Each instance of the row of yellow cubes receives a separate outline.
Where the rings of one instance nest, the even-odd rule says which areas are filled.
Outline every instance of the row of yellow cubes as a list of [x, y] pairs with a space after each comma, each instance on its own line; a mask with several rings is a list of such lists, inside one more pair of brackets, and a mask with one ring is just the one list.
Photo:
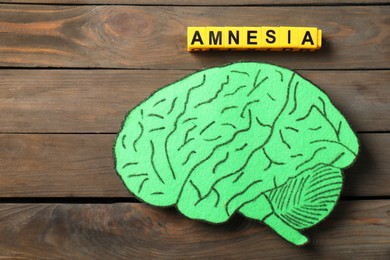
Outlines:
[[274, 27], [265, 26], [261, 27], [187, 27], [187, 45], [188, 51], [221, 50], [246, 50], [250, 49], [259, 50], [276, 50], [281, 51], [286, 50], [296, 51], [300, 50], [313, 51], [320, 49], [322, 44], [322, 30], [312, 27]]

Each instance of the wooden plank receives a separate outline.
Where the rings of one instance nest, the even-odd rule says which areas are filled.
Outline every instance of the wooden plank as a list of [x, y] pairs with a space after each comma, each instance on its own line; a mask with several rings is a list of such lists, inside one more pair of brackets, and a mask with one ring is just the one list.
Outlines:
[[327, 0], [323, 1], [319, 0], [212, 0], [214, 1], [206, 0], [150, 0], [146, 2], [143, 0], [59, 0], [61, 1], [55, 0], [1, 0], [0, 3], [18, 3], [41, 4], [72, 4], [79, 5], [92, 4], [96, 5], [105, 4], [112, 4], [135, 5], [177, 5], [181, 6], [190, 5], [236, 5], [240, 6], [245, 5], [311, 5], [330, 5], [335, 4], [339, 5], [346, 4], [384, 4], [388, 3], [388, 0]]
[[[41, 134], [37, 135], [25, 134], [20, 135], [14, 134], [1, 134], [0, 139], [0, 197], [6, 198], [17, 197], [131, 197], [115, 172], [112, 151], [115, 135], [111, 134], [85, 134], [81, 135], [75, 134]], [[356, 164], [350, 169], [345, 170], [345, 188], [343, 192], [343, 196], [390, 196], [390, 176], [388, 158], [390, 158], [390, 134], [360, 134], [359, 137], [362, 148]]]
[[130, 196], [119, 178], [115, 172], [112, 151], [115, 135], [0, 135], [0, 159], [1, 171], [0, 178], [0, 197], [123, 197]]
[[380, 201], [355, 201], [341, 202], [329, 218], [318, 226], [305, 232], [312, 240], [310, 245], [299, 248], [289, 244], [267, 227], [255, 221], [250, 221], [241, 216], [235, 216], [227, 224], [213, 225], [185, 218], [175, 210], [153, 208], [143, 204], [8, 204], [0, 204], [0, 252], [1, 257], [22, 258], [100, 259], [149, 258], [212, 258], [255, 259], [272, 258], [283, 259], [287, 256], [291, 258], [310, 259], [320, 257], [326, 259], [386, 259], [390, 251], [390, 229], [389, 224], [390, 200]]
[[[360, 144], [360, 151], [356, 162], [351, 168], [344, 171], [344, 189], [342, 195], [347, 196], [390, 196], [390, 185], [388, 185], [390, 176], [389, 166], [390, 150], [390, 134], [360, 134], [358, 136]], [[376, 188], [378, 190], [373, 192]], [[386, 148], [383, 146], [389, 146]]]
[[[276, 63], [297, 69], [389, 68], [390, 52], [388, 21], [390, 6], [382, 6], [284, 7], [221, 7], [215, 6], [199, 7], [155, 6], [72, 6], [50, 5], [5, 5], [0, 5], [0, 66], [13, 67], [74, 67], [115, 68], [196, 69], [206, 66], [212, 66], [239, 60], [252, 60]], [[229, 25], [235, 26], [264, 25], [316, 26], [324, 30], [324, 41], [322, 50], [316, 53], [250, 52], [223, 52], [187, 53], [186, 48], [186, 26]]]
[[[126, 113], [159, 88], [177, 80], [193, 71], [141, 70], [133, 71], [111, 70], [0, 70], [0, 111], [2, 111], [0, 119], [0, 129], [1, 133], [72, 132], [82, 133], [95, 132], [117, 132]], [[316, 84], [328, 93], [334, 103], [345, 115], [356, 131], [390, 131], [390, 124], [388, 117], [390, 110], [390, 89], [387, 84], [390, 80], [390, 73], [386, 71], [297, 71]]]

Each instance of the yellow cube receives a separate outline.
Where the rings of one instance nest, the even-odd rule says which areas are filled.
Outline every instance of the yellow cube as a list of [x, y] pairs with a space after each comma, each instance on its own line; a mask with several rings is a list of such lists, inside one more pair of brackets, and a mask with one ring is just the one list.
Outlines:
[[276, 50], [280, 49], [281, 42], [280, 33], [280, 27], [262, 27], [262, 33], [261, 46], [263, 49]]
[[206, 32], [208, 40], [208, 41], [206, 44], [207, 48], [213, 50], [220, 50], [225, 49], [224, 45], [223, 44], [223, 39], [227, 37], [225, 36], [226, 32], [225, 27], [206, 27]]
[[317, 32], [317, 48], [315, 49], [319, 50], [322, 46], [322, 30], [318, 29]]
[[242, 35], [240, 39], [240, 50], [257, 49], [259, 49], [260, 43], [261, 42], [262, 28], [260, 27], [242, 27]]
[[287, 51], [287, 50], [291, 51], [298, 50], [299, 46], [299, 28], [297, 27], [280, 27], [280, 48]]
[[208, 39], [206, 31], [206, 27], [188, 27], [187, 30], [187, 47], [188, 51], [207, 50], [207, 47]]
[[243, 38], [243, 35], [244, 31], [242, 27], [225, 27], [225, 36], [223, 39], [223, 45], [226, 49], [230, 49], [235, 50], [242, 48], [240, 46], [242, 42]]
[[313, 50], [317, 49], [317, 38], [318, 40], [317, 28], [309, 27], [300, 27], [299, 30], [299, 48], [302, 50]]

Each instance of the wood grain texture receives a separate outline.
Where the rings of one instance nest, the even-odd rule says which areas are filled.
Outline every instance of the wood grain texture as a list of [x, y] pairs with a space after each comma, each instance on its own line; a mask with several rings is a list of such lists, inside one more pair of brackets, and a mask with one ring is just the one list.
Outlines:
[[116, 197], [129, 197], [129, 194], [115, 172], [112, 151], [113, 144], [115, 139], [115, 135], [13, 135], [0, 135], [0, 163], [1, 167], [0, 182], [0, 197]]
[[[50, 5], [12, 5], [2, 4], [0, 8], [0, 66], [15, 67], [78, 67], [101, 68], [147, 68], [196, 69], [241, 60], [251, 60], [275, 63], [297, 69], [304, 69], [389, 68], [390, 55], [389, 16], [390, 6], [294, 7], [220, 7], [136, 6], [72, 6]], [[186, 26], [201, 26], [214, 25], [229, 25], [234, 26], [265, 25], [314, 26], [322, 28], [324, 41], [321, 51], [314, 53], [250, 52], [224, 52], [190, 53], [186, 51]]]
[[[390, 6], [388, 0], [173, 0], [0, 0], [0, 258], [47, 259], [77, 259], [202, 258], [282, 259], [286, 258], [309, 259], [387, 259], [390, 254], [390, 163], [390, 90], [389, 86], [390, 76]], [[185, 218], [173, 208], [165, 209], [154, 208], [142, 203], [99, 204], [108, 201], [134, 201], [115, 172], [112, 151], [115, 136], [126, 113], [156, 90], [198, 69], [234, 62], [239, 60], [263, 61], [302, 70], [298, 72], [328, 93], [331, 99], [357, 131], [361, 146], [359, 158], [352, 168], [345, 170], [343, 197], [330, 217], [318, 226], [305, 232], [312, 240], [309, 246], [301, 248], [292, 246], [262, 224], [236, 215], [226, 224], [216, 226]], [[323, 50], [315, 53], [226, 52], [190, 53], [186, 51], [186, 26], [220, 25], [254, 26], [267, 25], [315, 26], [324, 30]], [[42, 204], [37, 201], [46, 201], [52, 204]]]
[[[127, 198], [131, 196], [115, 172], [112, 148], [115, 138], [115, 134], [103, 134], [99, 135], [93, 134], [40, 134], [36, 135], [30, 134], [1, 134], [0, 139], [0, 197], [6, 198], [19, 197], [121, 197]], [[362, 148], [357, 161], [351, 169], [345, 170], [345, 186], [343, 196], [390, 196], [390, 173], [388, 169], [388, 158], [390, 158], [390, 134], [358, 134]]]
[[[138, 70], [134, 71], [112, 70], [0, 70], [0, 133], [64, 133], [68, 132], [79, 133], [109, 133], [118, 132], [125, 114], [159, 88], [180, 79], [193, 71]], [[390, 78], [388, 71], [297, 71], [303, 76], [327, 92], [334, 103], [343, 113], [356, 131], [390, 131], [390, 121], [387, 117], [390, 113], [390, 89], [388, 85]]]
[[78, 5], [91, 4], [114, 4], [137, 5], [177, 5], [181, 6], [192, 5], [222, 5], [220, 6], [229, 5], [301, 5], [331, 5], [335, 4], [339, 5], [346, 4], [384, 4], [388, 3], [388, 0], [323, 0], [325, 1], [317, 0], [212, 0], [214, 1], [206, 0], [148, 0], [147, 2], [144, 0], [0, 0], [0, 3], [18, 3], [41, 4], [74, 4]]
[[328, 259], [386, 259], [390, 252], [390, 201], [349, 201], [339, 203], [331, 216], [317, 227], [305, 232], [312, 240], [310, 246], [296, 247], [286, 242], [267, 227], [256, 221], [250, 221], [241, 216], [235, 216], [228, 223], [220, 225], [212, 225], [188, 219], [181, 215], [174, 209], [153, 208], [143, 204], [89, 204], [85, 205], [69, 204], [0, 204], [0, 249], [2, 257], [81, 259], [127, 259], [136, 257], [174, 259], [194, 258], [253, 259], [288, 258], [311, 259], [315, 258]]

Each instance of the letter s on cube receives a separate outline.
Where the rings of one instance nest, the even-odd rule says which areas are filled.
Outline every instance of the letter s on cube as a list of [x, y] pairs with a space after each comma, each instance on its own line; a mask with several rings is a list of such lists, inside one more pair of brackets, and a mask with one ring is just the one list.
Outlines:
[[261, 45], [266, 49], [278, 50], [280, 47], [281, 40], [280, 39], [280, 27], [267, 27], [263, 26], [262, 29], [262, 36]]

